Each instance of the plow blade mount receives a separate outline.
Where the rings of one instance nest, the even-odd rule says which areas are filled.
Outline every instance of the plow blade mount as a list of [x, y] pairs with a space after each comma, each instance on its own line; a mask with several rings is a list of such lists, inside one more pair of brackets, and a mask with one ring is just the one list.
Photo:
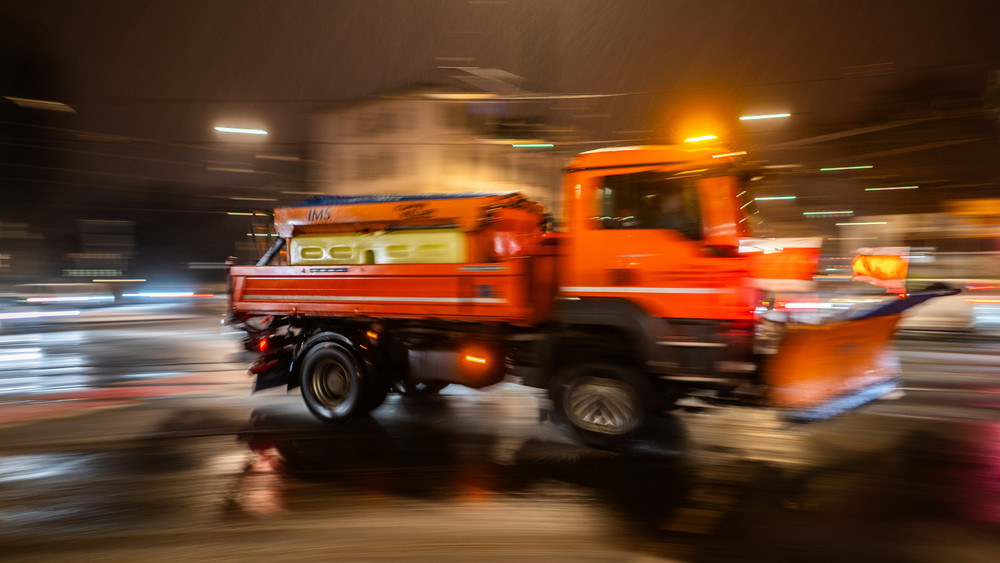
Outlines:
[[768, 387], [769, 404], [782, 410], [790, 420], [804, 421], [830, 417], [878, 398], [895, 389], [900, 375], [898, 357], [892, 346], [894, 332], [901, 313], [907, 309], [935, 297], [954, 294], [957, 289], [913, 294], [887, 303], [853, 318], [817, 325], [789, 325], [777, 353], [767, 359], [763, 367], [763, 381]]

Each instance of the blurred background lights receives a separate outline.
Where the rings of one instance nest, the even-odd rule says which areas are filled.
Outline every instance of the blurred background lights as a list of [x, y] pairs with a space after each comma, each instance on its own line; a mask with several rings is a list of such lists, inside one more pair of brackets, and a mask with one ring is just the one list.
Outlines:
[[770, 119], [774, 119], [785, 118], [790, 117], [791, 113], [775, 113], [773, 114], [749, 115], [739, 117], [739, 120], [744, 121], [763, 120]]
[[14, 97], [8, 96], [4, 96], [4, 98], [18, 106], [23, 108], [66, 113], [77, 113], [74, 109], [65, 103], [53, 101]]
[[266, 130], [254, 128], [241, 128], [221, 126], [217, 126], [213, 128], [217, 131], [225, 133], [245, 134], [254, 135], [267, 135], [268, 133]]
[[871, 165], [859, 165], [857, 166], [849, 166], [833, 167], [829, 167], [821, 168], [820, 170], [825, 172], [828, 171], [841, 171], [854, 170], [871, 169], [875, 166]]

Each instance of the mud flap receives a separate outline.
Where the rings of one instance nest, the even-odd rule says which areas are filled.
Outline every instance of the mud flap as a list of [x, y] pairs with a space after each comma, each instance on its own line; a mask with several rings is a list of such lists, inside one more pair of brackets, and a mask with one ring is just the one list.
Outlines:
[[268, 389], [288, 384], [289, 365], [280, 363], [256, 374], [252, 392], [257, 392]]
[[888, 303], [854, 318], [818, 325], [789, 325], [776, 354], [767, 359], [763, 367], [763, 381], [768, 387], [768, 403], [781, 410], [789, 420], [803, 421], [828, 418], [876, 399], [896, 389], [900, 376], [898, 356], [891, 345], [895, 327], [903, 311], [932, 298], [958, 292], [949, 290], [914, 294]]
[[290, 378], [291, 368], [293, 361], [292, 350], [288, 348], [283, 348], [272, 354], [265, 355], [252, 365], [249, 371], [256, 376], [252, 391], [254, 393], [264, 390], [284, 385], [294, 386]]

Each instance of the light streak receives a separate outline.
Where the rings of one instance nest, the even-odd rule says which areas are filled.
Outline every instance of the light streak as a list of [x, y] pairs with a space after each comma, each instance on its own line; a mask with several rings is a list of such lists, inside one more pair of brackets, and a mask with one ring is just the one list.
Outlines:
[[81, 302], [94, 301], [99, 302], [114, 301], [114, 295], [98, 295], [96, 296], [64, 296], [42, 297], [30, 297], [25, 300], [26, 302], [35, 303], [50, 303], [73, 302]]
[[269, 133], [267, 131], [262, 129], [244, 128], [238, 128], [221, 126], [217, 126], [213, 128], [217, 131], [225, 133], [245, 134], [258, 135], [266, 135]]
[[156, 298], [179, 297], [193, 297], [197, 295], [193, 292], [142, 292], [138, 293], [131, 293], [123, 294], [123, 297], [143, 297]]
[[740, 116], [738, 120], [744, 121], [757, 120], [768, 119], [785, 118], [790, 117], [791, 113], [777, 113], [775, 114], [768, 114], [756, 115]]
[[820, 171], [839, 171], [850, 170], [871, 169], [875, 167], [872, 165], [862, 165], [858, 166], [851, 166], [833, 167], [821, 168]]
[[0, 313], [0, 320], [21, 319], [31, 319], [49, 317], [76, 316], [80, 314], [80, 311], [76, 310], [69, 311], [32, 311], [16, 312]]

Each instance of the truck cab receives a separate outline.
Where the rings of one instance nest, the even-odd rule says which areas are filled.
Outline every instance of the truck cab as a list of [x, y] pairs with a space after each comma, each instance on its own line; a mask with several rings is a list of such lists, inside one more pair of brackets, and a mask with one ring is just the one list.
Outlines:
[[[757, 368], [753, 352], [755, 311], [763, 292], [749, 282], [752, 260], [739, 252], [740, 240], [750, 237], [738, 156], [719, 149], [666, 146], [642, 146], [595, 150], [579, 155], [565, 168], [563, 237], [559, 254], [559, 285], [553, 317], [564, 337], [547, 341], [540, 371], [526, 377], [527, 384], [548, 388], [557, 408], [576, 427], [590, 428], [589, 441], [597, 443], [633, 433], [637, 410], [668, 406], [696, 386], [713, 392], [754, 384]], [[566, 406], [573, 402], [592, 401], [590, 415], [573, 415], [578, 410]], [[811, 268], [799, 275], [811, 277]], [[632, 414], [616, 417], [614, 412]]]

